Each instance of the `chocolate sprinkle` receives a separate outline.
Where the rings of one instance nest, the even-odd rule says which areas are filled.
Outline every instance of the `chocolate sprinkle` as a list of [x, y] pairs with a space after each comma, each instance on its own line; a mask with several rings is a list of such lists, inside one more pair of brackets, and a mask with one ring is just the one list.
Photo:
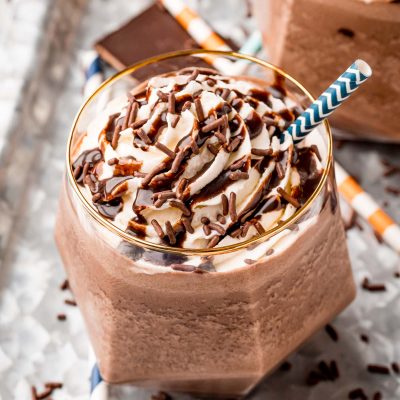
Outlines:
[[393, 362], [391, 365], [392, 370], [397, 374], [399, 374], [400, 372], [400, 367], [398, 363], [397, 362]]
[[218, 144], [212, 144], [208, 143], [207, 145], [207, 149], [214, 155], [217, 155], [219, 151], [220, 147], [220, 145]]
[[176, 127], [181, 117], [177, 114], [173, 114], [171, 122], [171, 127], [174, 128]]
[[65, 279], [60, 286], [60, 289], [63, 291], [67, 290], [68, 288], [69, 290], [69, 281], [66, 279]]
[[163, 231], [161, 226], [160, 225], [157, 220], [153, 219], [151, 222], [152, 225], [158, 236], [162, 239], [166, 236], [165, 235]]
[[220, 143], [222, 144], [226, 144], [227, 142], [226, 136], [220, 132], [216, 131], [218, 132], [215, 132], [215, 135]]
[[198, 119], [201, 123], [203, 121], [205, 117], [204, 116], [203, 110], [200, 99], [198, 98], [196, 98], [194, 102]]
[[191, 224], [189, 219], [187, 218], [182, 218], [181, 220], [187, 232], [191, 233], [192, 235], [194, 232], [194, 230]]
[[260, 235], [266, 232], [265, 231], [265, 230], [260, 222], [256, 221], [254, 224], [255, 227], [257, 231]]
[[209, 242], [207, 246], [209, 248], [211, 248], [217, 245], [220, 239], [221, 238], [217, 235], [215, 235]]
[[289, 203], [293, 205], [294, 207], [298, 208], [300, 207], [300, 203], [295, 198], [290, 195], [284, 190], [280, 187], [278, 187], [277, 191], [281, 196], [283, 198]]
[[121, 129], [122, 131], [122, 127], [121, 125], [117, 125], [114, 131], [112, 139], [111, 145], [114, 150], [117, 148], [120, 135]]
[[276, 164], [276, 168], [277, 174], [279, 179], [282, 180], [285, 176], [285, 172], [281, 164], [282, 163], [277, 162]]
[[133, 131], [133, 133], [139, 137], [144, 143], [148, 145], [152, 143], [151, 140], [142, 128], [141, 128]]
[[241, 138], [237, 137], [235, 137], [230, 143], [227, 148], [229, 152], [233, 152], [237, 149], [241, 142]]
[[47, 388], [41, 393], [36, 393], [36, 397], [33, 398], [36, 400], [43, 400], [47, 398], [53, 393], [53, 389], [51, 388]]
[[286, 361], [284, 362], [283, 362], [279, 368], [280, 370], [285, 372], [289, 371], [292, 367], [292, 364], [290, 362]]
[[124, 130], [128, 128], [129, 123], [129, 119], [132, 109], [132, 102], [129, 102], [126, 113], [122, 127], [122, 130]]
[[177, 271], [188, 272], [193, 272], [196, 270], [196, 266], [192, 265], [184, 264], [171, 264], [170, 266], [173, 270]]
[[348, 394], [348, 398], [352, 400], [368, 400], [368, 398], [362, 388], [358, 388], [351, 390]]
[[225, 124], [226, 119], [225, 116], [223, 116], [207, 124], [201, 128], [201, 131], [205, 133], [212, 131], [218, 128], [224, 124]]
[[118, 158], [114, 158], [116, 157], [112, 158], [109, 160], [108, 160], [107, 164], [111, 166], [114, 165], [118, 164], [119, 162]]
[[169, 240], [172, 245], [176, 243], [176, 240], [175, 233], [172, 226], [170, 221], [167, 221], [165, 224], [167, 236], [168, 236]]
[[226, 101], [229, 96], [231, 92], [231, 90], [227, 88], [225, 88], [222, 90], [221, 97]]
[[159, 150], [163, 152], [167, 155], [172, 159], [175, 157], [175, 153], [171, 150], [165, 145], [159, 142], [156, 142], [155, 145]]
[[198, 77], [199, 73], [198, 69], [196, 67], [189, 76], [187, 82], [193, 81], [194, 80]]
[[182, 178], [179, 182], [176, 188], [176, 194], [177, 198], [182, 199], [183, 195], [188, 183], [188, 181], [186, 178]]
[[229, 174], [229, 179], [233, 181], [236, 181], [242, 179], [247, 179], [249, 178], [249, 174], [246, 172], [238, 171], [234, 171]]
[[188, 217], [189, 216], [191, 215], [191, 212], [181, 200], [170, 200], [169, 203], [171, 206], [180, 209], [183, 213], [183, 215]]
[[142, 127], [148, 120], [149, 119], [143, 119], [138, 121], [137, 121], [132, 124], [131, 127], [133, 129], [137, 129]]
[[328, 324], [325, 326], [325, 330], [326, 332], [334, 342], [337, 342], [339, 338], [338, 334], [334, 327], [332, 325]]
[[255, 260], [246, 258], [245, 260], [244, 258], [244, 261], [245, 263], [250, 265], [256, 263], [256, 262]]
[[210, 219], [207, 217], [203, 216], [200, 221], [201, 221], [202, 224], [208, 224], [210, 223]]
[[369, 339], [368, 335], [364, 334], [360, 334], [360, 338], [363, 342], [368, 343], [369, 343]]
[[164, 102], [168, 102], [169, 101], [169, 97], [167, 93], [165, 93], [160, 90], [159, 89], [156, 93], [160, 100]]
[[306, 383], [310, 386], [316, 385], [322, 381], [334, 381], [339, 378], [339, 373], [336, 361], [331, 361], [328, 366], [328, 363], [324, 361], [320, 361], [318, 364], [318, 370], [312, 370], [308, 375], [306, 379]]
[[131, 126], [134, 122], [137, 116], [137, 114], [139, 106], [137, 102], [135, 101], [134, 100], [133, 104], [129, 117], [128, 126]]
[[238, 219], [237, 213], [236, 210], [236, 193], [232, 192], [230, 193], [229, 204], [229, 214], [232, 221], [232, 222], [236, 222]]
[[255, 148], [251, 149], [251, 154], [258, 156], [271, 156], [273, 154], [273, 150], [269, 148], [270, 149], [260, 149]]
[[175, 114], [176, 110], [175, 109], [176, 99], [174, 93], [170, 93], [168, 99], [168, 112], [172, 114]]
[[385, 189], [387, 193], [389, 193], [397, 196], [400, 195], [400, 188], [395, 187], [391, 186], [387, 186]]
[[74, 169], [73, 174], [74, 178], [77, 180], [81, 174], [82, 170], [82, 167], [80, 166], [78, 166]]
[[64, 303], [71, 306], [77, 306], [77, 304], [75, 300], [70, 299], [66, 299], [65, 298]]
[[361, 287], [366, 290], [372, 292], [379, 292], [386, 291], [386, 286], [383, 284], [372, 284], [367, 277], [365, 277], [362, 283]]
[[95, 203], [100, 200], [102, 196], [101, 193], [98, 193], [94, 194], [92, 198], [92, 202]]
[[272, 255], [274, 253], [274, 249], [273, 248], [269, 248], [271, 249], [268, 249], [265, 255], [268, 256]]
[[141, 183], [143, 187], [147, 186], [150, 182], [154, 176], [155, 176], [164, 169], [165, 169], [166, 165], [163, 163], [162, 163], [158, 165], [144, 177]]
[[174, 198], [176, 197], [176, 193], [171, 190], [165, 190], [165, 191], [154, 193], [152, 197], [155, 199], [169, 199]]
[[215, 231], [219, 233], [220, 235], [224, 235], [225, 233], [225, 229], [221, 226], [215, 223], [209, 223], [208, 225], [210, 229]]
[[211, 228], [207, 225], [209, 224], [203, 224], [203, 226], [202, 227], [205, 235], [208, 236], [211, 234]]
[[175, 174], [176, 173], [177, 173], [182, 162], [184, 160], [186, 151], [183, 149], [181, 149], [176, 156], [171, 167], [171, 173]]
[[390, 370], [387, 366], [383, 365], [375, 364], [368, 364], [367, 367], [367, 371], [374, 374], [390, 375]]
[[65, 321], [66, 319], [66, 314], [62, 313], [61, 313], [57, 315], [57, 319], [60, 321]]
[[191, 103], [190, 101], [186, 101], [183, 106], [182, 108], [182, 112], [183, 111], [187, 110], [191, 108]]

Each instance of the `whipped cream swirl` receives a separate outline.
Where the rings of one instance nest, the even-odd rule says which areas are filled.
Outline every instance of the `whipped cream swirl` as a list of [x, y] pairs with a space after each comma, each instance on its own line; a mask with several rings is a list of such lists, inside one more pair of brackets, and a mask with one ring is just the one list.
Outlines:
[[233, 244], [260, 234], [287, 219], [307, 200], [319, 182], [322, 172], [317, 146], [294, 146], [290, 135], [284, 133], [287, 126], [302, 112], [282, 87], [267, 87], [264, 82], [248, 78], [236, 78], [221, 76], [215, 70], [187, 68], [183, 70], [152, 78], [129, 93], [110, 102], [104, 112], [91, 123], [77, 150], [73, 168], [75, 178], [100, 214], [111, 220], [116, 226], [148, 241], [186, 248], [203, 248]]

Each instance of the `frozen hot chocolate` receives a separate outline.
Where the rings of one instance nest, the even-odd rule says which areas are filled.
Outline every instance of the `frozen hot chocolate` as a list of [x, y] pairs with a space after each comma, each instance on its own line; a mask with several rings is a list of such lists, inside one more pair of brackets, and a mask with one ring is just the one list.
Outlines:
[[[210, 70], [188, 68], [153, 78], [110, 100], [105, 107], [89, 102], [78, 117], [73, 133], [68, 177], [63, 188], [56, 230], [56, 239], [74, 293], [85, 320], [103, 378], [114, 383], [124, 382], [156, 388], [230, 397], [246, 394], [290, 353], [346, 306], [355, 295], [333, 178], [329, 132], [322, 127], [315, 130], [299, 145], [294, 146], [284, 129], [302, 112], [295, 97], [285, 84], [274, 84], [250, 77], [227, 77]], [[89, 119], [84, 112], [94, 110]]]
[[115, 100], [89, 125], [87, 134], [77, 150], [73, 167], [74, 175], [88, 199], [102, 216], [110, 220], [119, 228], [148, 241], [165, 245], [188, 248], [206, 248], [226, 246], [250, 239], [287, 220], [303, 205], [319, 183], [323, 170], [317, 134], [301, 147], [295, 147], [290, 135], [284, 130], [299, 115], [300, 109], [281, 87], [267, 89], [255, 81], [222, 76], [211, 70], [188, 69], [169, 75], [152, 78], [138, 90]]

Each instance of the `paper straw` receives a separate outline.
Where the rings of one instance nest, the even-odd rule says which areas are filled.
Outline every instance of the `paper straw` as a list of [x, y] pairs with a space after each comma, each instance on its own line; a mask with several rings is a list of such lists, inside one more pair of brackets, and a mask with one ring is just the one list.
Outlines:
[[298, 143], [304, 139], [307, 134], [320, 124], [356, 90], [364, 82], [371, 76], [372, 71], [369, 65], [364, 60], [356, 60], [344, 73], [321, 94], [321, 96], [308, 107], [288, 128], [286, 132], [292, 135], [294, 143]]
[[400, 227], [385, 213], [371, 196], [365, 192], [355, 180], [337, 163], [335, 163], [335, 171], [338, 188], [340, 193], [344, 198], [353, 208], [358, 214], [368, 221], [371, 226], [382, 238], [388, 245], [396, 251], [400, 253]]
[[[189, 34], [195, 41], [198, 45], [205, 49], [212, 50], [233, 51], [219, 35], [215, 33], [209, 25], [194, 11], [184, 4], [183, 0], [158, 0], [165, 8]], [[218, 70], [229, 75], [234, 71], [234, 62], [231, 61], [225, 58], [214, 56], [208, 56], [204, 58]]]

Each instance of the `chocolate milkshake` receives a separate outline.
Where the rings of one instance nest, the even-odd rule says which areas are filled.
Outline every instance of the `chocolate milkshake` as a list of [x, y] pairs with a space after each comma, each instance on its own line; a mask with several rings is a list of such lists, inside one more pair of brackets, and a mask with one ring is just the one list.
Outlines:
[[398, 127], [400, 123], [400, 115], [392, 111], [400, 106], [400, 57], [398, 52], [400, 32], [400, 3], [388, 0], [338, 0], [334, 1], [316, 0], [255, 0], [255, 13], [267, 47], [271, 62], [283, 68], [301, 82], [314, 94], [318, 94], [330, 84], [332, 76], [337, 76], [357, 56], [361, 57], [374, 67], [375, 73], [373, 78], [367, 83], [360, 92], [355, 94], [344, 107], [335, 112], [331, 120], [334, 126], [357, 138], [381, 141], [400, 142], [400, 133]]
[[246, 394], [290, 353], [346, 306], [354, 298], [354, 289], [331, 169], [330, 138], [325, 128], [317, 128], [298, 146], [284, 130], [301, 112], [299, 105], [283, 85], [273, 85], [251, 77], [228, 77], [210, 69], [186, 68], [149, 79], [109, 101], [86, 126], [81, 136], [72, 141], [69, 178], [65, 181], [56, 228], [56, 239], [74, 292], [85, 319], [103, 377], [107, 381], [219, 396], [237, 396]]

